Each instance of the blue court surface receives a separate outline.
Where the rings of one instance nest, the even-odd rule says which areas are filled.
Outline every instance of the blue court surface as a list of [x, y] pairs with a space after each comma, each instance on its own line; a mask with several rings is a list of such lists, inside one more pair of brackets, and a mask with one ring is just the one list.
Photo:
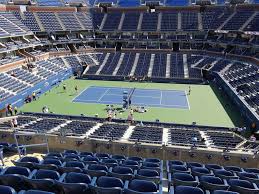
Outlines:
[[127, 91], [129, 96], [131, 96], [132, 105], [136, 106], [159, 107], [167, 108], [171, 108], [190, 109], [189, 104], [187, 96], [185, 91], [177, 90], [169, 90], [149, 89], [129, 88], [111, 87], [107, 87], [91, 86], [84, 90], [77, 96], [72, 100], [73, 102], [88, 103], [111, 104], [116, 104], [123, 105], [123, 91]]

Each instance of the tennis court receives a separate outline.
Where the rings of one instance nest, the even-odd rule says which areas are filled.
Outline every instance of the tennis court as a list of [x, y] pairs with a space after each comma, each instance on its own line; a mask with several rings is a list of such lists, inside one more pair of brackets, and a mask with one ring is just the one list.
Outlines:
[[84, 90], [71, 101], [74, 102], [87, 103], [110, 104], [114, 104], [123, 105], [123, 93], [126, 91], [131, 99], [132, 105], [137, 106], [158, 107], [169, 108], [190, 109], [188, 99], [185, 91], [177, 90], [168, 90], [150, 89], [132, 88], [110, 87], [94, 86], [90, 86]]

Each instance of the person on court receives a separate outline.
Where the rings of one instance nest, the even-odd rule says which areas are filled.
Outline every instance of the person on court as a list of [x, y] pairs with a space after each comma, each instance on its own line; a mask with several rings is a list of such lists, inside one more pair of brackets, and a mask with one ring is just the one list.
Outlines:
[[63, 89], [65, 93], [66, 90], [66, 84], [63, 84]]
[[189, 85], [188, 95], [192, 94], [191, 93], [191, 87]]
[[78, 92], [78, 88], [76, 84], [75, 89], [76, 94]]

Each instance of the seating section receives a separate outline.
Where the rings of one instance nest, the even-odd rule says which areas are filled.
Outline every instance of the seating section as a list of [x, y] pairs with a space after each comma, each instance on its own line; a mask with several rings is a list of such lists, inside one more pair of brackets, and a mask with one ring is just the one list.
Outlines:
[[31, 12], [23, 12], [23, 18], [21, 15], [22, 13], [18, 12], [14, 12], [14, 14], [17, 18], [18, 19], [26, 26], [32, 31], [34, 32], [38, 32], [41, 31], [41, 30], [37, 22], [33, 13]]
[[259, 115], [259, 110], [258, 108], [259, 104], [258, 95], [259, 87], [258, 83], [259, 77], [258, 73], [259, 71], [258, 67], [255, 66], [250, 64], [247, 64], [236, 62], [225, 71], [223, 75], [224, 80], [230, 84], [233, 89], [237, 92], [239, 96], [245, 100], [249, 106], [253, 109], [255, 113]]
[[140, 13], [135, 12], [137, 13], [131, 12], [129, 13], [125, 13], [124, 22], [123, 20], [122, 29], [124, 31], [136, 31], [138, 26], [139, 21]]
[[57, 6], [57, 7], [65, 5], [60, 1], [58, 0], [37, 0], [37, 4], [40, 6]]
[[158, 17], [158, 13], [143, 13], [143, 18], [141, 28], [142, 31], [157, 31]]
[[102, 139], [106, 139], [119, 140], [124, 134], [128, 127], [127, 125], [123, 125], [109, 124], [104, 124], [95, 131], [91, 134], [90, 135], [89, 137], [94, 138]]
[[90, 129], [96, 125], [96, 123], [94, 122], [85, 122], [77, 120], [78, 121], [74, 120], [72, 121], [66, 125], [63, 126], [59, 128], [59, 133], [66, 134], [66, 136], [78, 136], [86, 134]]
[[154, 143], [161, 144], [162, 142], [162, 138], [163, 130], [162, 128], [148, 127], [142, 127], [138, 126], [133, 129], [133, 132], [130, 137], [130, 141], [140, 142], [149, 143]]
[[1, 12], [0, 15], [0, 37], [3, 36], [10, 36], [11, 34], [14, 35], [25, 35], [31, 32], [24, 24], [11, 13], [9, 12]]
[[[223, 166], [215, 164], [203, 164], [195, 162], [187, 162], [176, 160], [170, 160], [166, 162], [167, 174], [170, 187], [170, 193], [182, 194], [193, 193], [202, 194], [206, 193], [221, 194], [227, 194], [252, 193], [257, 193], [259, 190], [256, 181], [259, 175], [251, 173], [249, 169], [241, 168], [237, 166]], [[256, 179], [250, 179], [247, 177], [253, 177]]]
[[120, 12], [117, 12], [113, 13], [109, 13], [107, 14], [107, 18], [102, 29], [104, 31], [111, 31], [118, 30], [118, 29], [120, 22], [122, 14]]
[[[101, 60], [101, 62], [104, 61], [105, 56], [108, 54], [109, 56], [102, 68], [100, 66], [98, 62], [89, 62], [93, 60], [91, 59], [87, 63], [91, 64], [85, 73], [88, 75], [92, 74], [101, 75], [109, 75], [126, 76], [130, 76], [132, 72], [134, 77], [147, 77], [152, 69], [150, 77], [159, 78], [166, 78], [164, 77], [173, 78], [184, 78], [184, 73], [183, 54], [173, 53], [169, 54], [157, 54], [159, 53], [154, 54], [154, 61], [151, 65], [151, 53], [147, 53], [143, 52], [137, 54], [139, 54], [137, 61], [136, 62], [137, 53], [127, 53], [129, 52], [121, 53], [117, 52], [116, 54], [110, 53], [104, 53], [97, 57], [97, 61]], [[189, 78], [200, 79], [202, 78], [201, 73], [199, 70], [193, 68], [191, 62], [188, 65]], [[170, 74], [168, 77], [166, 71], [168, 63], [170, 66]], [[120, 58], [123, 54], [123, 58], [120, 62]], [[102, 71], [98, 72], [99, 68]], [[207, 65], [206, 61], [203, 63]]]
[[[247, 149], [248, 145], [244, 144], [246, 140], [232, 132], [227, 128], [196, 127], [195, 126], [175, 125], [167, 126], [168, 130], [164, 130], [163, 126], [159, 125], [138, 126], [138, 125], [130, 127], [128, 125], [116, 123], [110, 123], [103, 120], [96, 121], [91, 118], [83, 117], [66, 117], [61, 115], [28, 113], [24, 113], [23, 115], [18, 117], [18, 130], [22, 132], [47, 132], [48, 134], [52, 134], [66, 136], [79, 136], [94, 139], [119, 140], [153, 144], [161, 144], [165, 143], [170, 145], [187, 146], [204, 147], [202, 148], [213, 147], [219, 149], [231, 148], [234, 149], [238, 147], [238, 149]], [[0, 129], [5, 129], [10, 128], [10, 123], [8, 122], [0, 125]]]
[[75, 13], [69, 12], [62, 12], [58, 13], [58, 16], [67, 31], [79, 30], [83, 30], [79, 22], [74, 14]]
[[51, 12], [38, 12], [37, 15], [42, 24], [43, 28], [44, 26], [45, 31], [63, 31], [63, 29], [57, 19], [55, 14]]

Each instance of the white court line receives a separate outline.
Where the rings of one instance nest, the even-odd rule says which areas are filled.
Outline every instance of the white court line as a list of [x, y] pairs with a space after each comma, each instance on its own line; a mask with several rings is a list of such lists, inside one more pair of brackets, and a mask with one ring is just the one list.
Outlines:
[[75, 97], [72, 99], [72, 102], [78, 97], [85, 91], [88, 89], [90, 89], [88, 88], [90, 87], [86, 88], [82, 91]]
[[190, 106], [189, 102], [186, 91], [185, 92], [185, 97], [186, 97], [189, 110], [190, 110]]
[[160, 106], [162, 102], [162, 90], [160, 90]]
[[109, 87], [107, 90], [106, 88], [106, 90], [103, 94], [97, 101], [98, 102], [103, 98], [110, 89]]

